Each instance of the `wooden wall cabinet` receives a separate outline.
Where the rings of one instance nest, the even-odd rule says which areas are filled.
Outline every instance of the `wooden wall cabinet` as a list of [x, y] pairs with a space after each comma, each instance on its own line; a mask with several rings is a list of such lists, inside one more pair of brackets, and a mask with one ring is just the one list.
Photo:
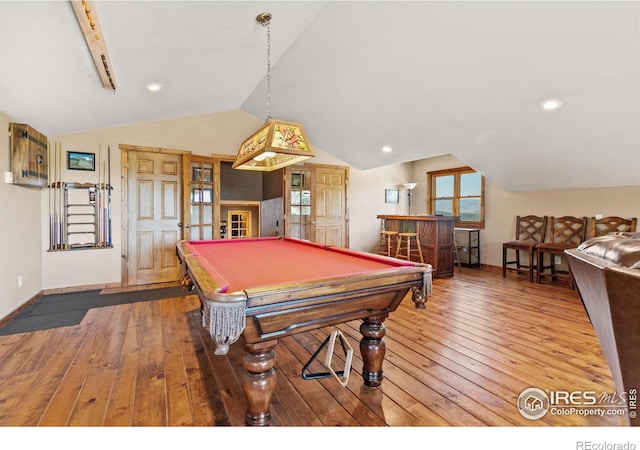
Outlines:
[[48, 142], [46, 136], [26, 124], [11, 123], [9, 128], [11, 159], [11, 167], [13, 184], [43, 188], [48, 186]]

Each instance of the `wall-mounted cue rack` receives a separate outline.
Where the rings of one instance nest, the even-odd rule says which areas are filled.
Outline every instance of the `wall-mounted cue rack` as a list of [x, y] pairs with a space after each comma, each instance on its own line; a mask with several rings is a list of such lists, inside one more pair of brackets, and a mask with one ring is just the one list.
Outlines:
[[53, 163], [49, 172], [49, 179], [53, 180], [49, 185], [50, 251], [104, 248], [112, 248], [111, 207], [110, 160], [110, 148], [107, 152], [107, 161], [101, 161], [99, 151], [98, 156], [98, 183], [66, 182], [62, 180], [63, 152], [60, 144], [55, 144], [50, 159]]

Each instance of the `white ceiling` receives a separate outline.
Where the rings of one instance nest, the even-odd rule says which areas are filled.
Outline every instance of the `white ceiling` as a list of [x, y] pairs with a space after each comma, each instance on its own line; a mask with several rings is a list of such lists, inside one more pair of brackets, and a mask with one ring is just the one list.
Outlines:
[[[640, 184], [640, 3], [636, 1], [323, 1], [192, 1], [95, 1], [95, 9], [104, 33], [118, 88], [116, 92], [102, 88], [69, 1], [0, 1], [0, 111], [49, 135], [236, 109], [266, 119], [266, 29], [254, 21], [259, 12], [271, 12], [272, 117], [302, 122], [313, 145], [361, 170], [451, 153], [508, 191], [517, 191]], [[561, 109], [545, 113], [538, 104], [550, 96], [563, 101]], [[146, 83], [161, 82], [165, 88], [155, 95], [145, 91]], [[380, 150], [385, 144], [394, 148], [389, 155]]]

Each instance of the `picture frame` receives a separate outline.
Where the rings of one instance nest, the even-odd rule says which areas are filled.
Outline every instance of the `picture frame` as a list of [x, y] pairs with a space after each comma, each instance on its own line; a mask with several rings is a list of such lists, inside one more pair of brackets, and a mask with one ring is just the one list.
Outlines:
[[80, 170], [95, 171], [95, 153], [68, 151], [67, 154], [67, 169], [74, 170]]
[[397, 189], [385, 189], [385, 203], [399, 203], [399, 190]]

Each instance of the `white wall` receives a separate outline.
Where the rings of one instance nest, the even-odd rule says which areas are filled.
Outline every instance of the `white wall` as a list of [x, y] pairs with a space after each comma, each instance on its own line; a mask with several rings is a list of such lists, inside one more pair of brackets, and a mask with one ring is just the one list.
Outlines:
[[[27, 187], [4, 183], [4, 173], [10, 171], [10, 157], [9, 140], [6, 134], [0, 141], [0, 284], [0, 319], [10, 314], [33, 297], [40, 293], [42, 286], [41, 249], [41, 191], [47, 190], [33, 187]], [[11, 118], [0, 112], [0, 130], [7, 132]], [[18, 276], [22, 277], [23, 287], [18, 287]]]
[[[349, 247], [354, 250], [376, 252], [381, 228], [381, 221], [376, 217], [380, 214], [395, 215], [408, 214], [408, 202], [407, 191], [403, 188], [402, 183], [410, 182], [413, 175], [413, 163], [405, 163], [361, 171], [351, 168], [350, 173], [350, 182], [348, 195], [350, 239]], [[399, 203], [385, 203], [385, 189], [399, 189]], [[416, 212], [412, 202], [412, 213]]]

